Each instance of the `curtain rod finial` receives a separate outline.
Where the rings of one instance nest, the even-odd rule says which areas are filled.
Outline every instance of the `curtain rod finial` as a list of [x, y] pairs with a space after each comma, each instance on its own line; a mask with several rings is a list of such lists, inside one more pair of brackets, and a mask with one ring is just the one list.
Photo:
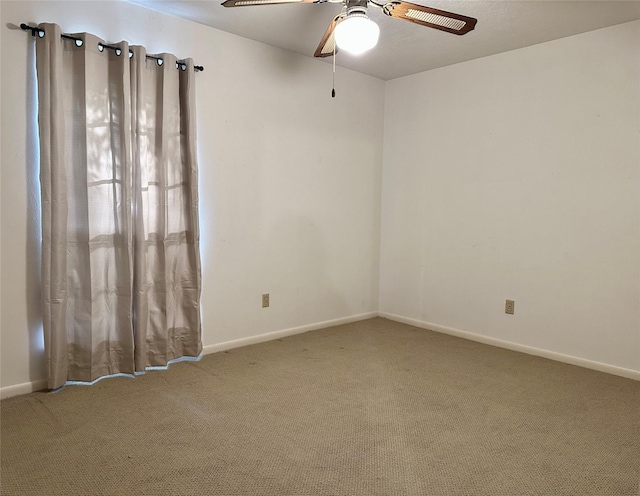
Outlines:
[[27, 30], [31, 31], [31, 35], [35, 37], [36, 36], [36, 32], [40, 31], [39, 30], [37, 26], [29, 26], [29, 25], [25, 23], [21, 23], [20, 26], [21, 29], [27, 31]]

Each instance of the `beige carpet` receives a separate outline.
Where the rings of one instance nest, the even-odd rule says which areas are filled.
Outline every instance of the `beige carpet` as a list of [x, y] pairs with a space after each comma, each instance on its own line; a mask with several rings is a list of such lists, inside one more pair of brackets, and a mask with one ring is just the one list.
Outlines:
[[378, 319], [373, 319], [207, 356], [197, 363], [176, 363], [167, 371], [154, 371], [140, 377], [107, 379], [89, 387], [68, 387], [55, 394], [37, 393], [1, 401], [1, 494], [6, 495], [322, 495], [517, 496], [521, 495], [632, 496], [639, 495], [640, 461], [640, 383]]

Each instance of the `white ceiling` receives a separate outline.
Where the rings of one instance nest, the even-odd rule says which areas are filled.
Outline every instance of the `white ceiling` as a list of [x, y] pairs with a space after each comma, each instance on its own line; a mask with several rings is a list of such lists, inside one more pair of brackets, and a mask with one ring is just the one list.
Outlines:
[[[411, 0], [416, 3], [477, 18], [478, 22], [475, 30], [461, 36], [451, 34], [386, 16], [375, 6], [370, 6], [369, 15], [380, 27], [380, 40], [375, 48], [361, 56], [351, 56], [343, 51], [337, 54], [336, 65], [386, 80], [540, 43], [592, 30], [640, 19], [640, 0], [573, 0], [565, 1], [543, 0]], [[221, 0], [128, 0], [152, 9], [181, 17], [228, 32], [312, 57], [316, 47], [333, 17], [342, 10], [338, 3], [273, 5], [229, 8], [221, 7]], [[331, 57], [320, 60], [330, 63]]]

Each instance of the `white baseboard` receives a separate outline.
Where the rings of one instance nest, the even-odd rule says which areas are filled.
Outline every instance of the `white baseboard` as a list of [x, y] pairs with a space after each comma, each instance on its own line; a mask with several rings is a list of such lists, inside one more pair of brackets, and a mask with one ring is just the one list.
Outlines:
[[[527, 354], [541, 357], [606, 373], [640, 381], [640, 371], [615, 366], [568, 355], [515, 343], [431, 323], [386, 312], [369, 312], [348, 317], [321, 322], [262, 334], [205, 346], [203, 348], [203, 355], [209, 354], [249, 345], [260, 343], [310, 331], [351, 323], [376, 317], [380, 317], [421, 328]], [[0, 388], [0, 399], [26, 394], [47, 388], [47, 380], [39, 380]]]
[[0, 388], [0, 399], [10, 398], [11, 397], [20, 395], [27, 394], [47, 388], [49, 382], [45, 379], [41, 380], [38, 380]]
[[503, 340], [473, 333], [453, 328], [409, 318], [394, 314], [383, 312], [379, 312], [379, 316], [391, 320], [421, 328], [470, 340], [506, 349], [553, 360], [594, 370], [639, 381], [640, 381], [640, 371], [620, 367], [563, 354]]
[[243, 338], [205, 346], [203, 348], [203, 354], [205, 355], [240, 347], [269, 341], [289, 336], [303, 333], [324, 328], [336, 326], [373, 318], [378, 316], [378, 312], [370, 312], [347, 317], [305, 325]]

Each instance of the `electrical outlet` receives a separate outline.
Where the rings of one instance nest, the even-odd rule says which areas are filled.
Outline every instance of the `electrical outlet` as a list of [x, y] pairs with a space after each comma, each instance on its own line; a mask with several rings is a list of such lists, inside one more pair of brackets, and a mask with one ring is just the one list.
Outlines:
[[505, 313], [513, 315], [514, 314], [515, 306], [515, 302], [516, 301], [507, 299], [505, 305]]
[[270, 302], [269, 301], [269, 293], [266, 293], [262, 295], [262, 307], [264, 308], [269, 307]]

